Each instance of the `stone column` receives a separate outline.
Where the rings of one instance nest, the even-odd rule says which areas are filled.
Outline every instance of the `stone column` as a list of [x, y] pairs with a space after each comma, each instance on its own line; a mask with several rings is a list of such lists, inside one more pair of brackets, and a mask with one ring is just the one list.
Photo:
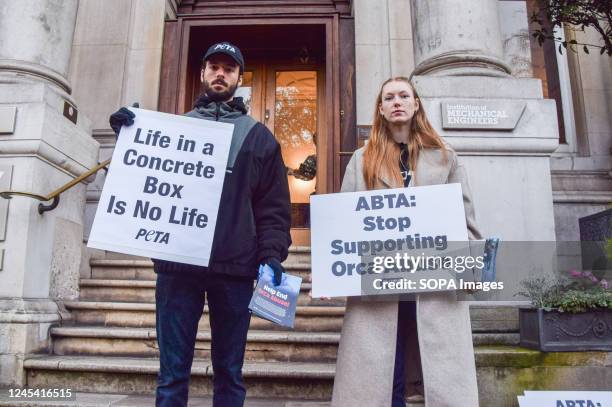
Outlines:
[[[67, 79], [78, 0], [40, 0], [26, 1], [0, 0], [0, 190], [13, 190], [46, 195], [92, 167], [97, 161], [98, 144], [91, 137], [89, 120], [79, 112], [70, 95], [71, 89]], [[0, 386], [25, 385], [23, 362], [28, 354], [47, 351], [49, 327], [60, 320], [61, 301], [78, 297], [78, 272], [82, 246], [83, 212], [85, 201], [85, 185], [81, 184], [60, 195], [61, 200], [57, 208], [42, 215], [38, 213], [38, 201], [23, 196], [7, 200], [0, 198]]]
[[70, 54], [75, 25], [78, 0], [57, 1], [43, 0], [20, 2], [1, 0], [0, 5], [0, 71], [3, 75], [9, 72], [18, 75], [22, 75], [32, 79], [42, 80], [58, 88], [65, 93], [71, 94], [71, 89], [67, 79]]
[[462, 75], [505, 76], [511, 71], [503, 60], [503, 53], [499, 23], [497, 0], [412, 0], [412, 21], [414, 40], [415, 66], [414, 75], [432, 74], [437, 75]]
[[[497, 257], [497, 276], [506, 288], [518, 291], [518, 282], [536, 271], [547, 272], [553, 268], [555, 231], [550, 165], [550, 157], [559, 145], [555, 100], [544, 99], [541, 81], [533, 78], [517, 78], [510, 75], [510, 71], [502, 60], [502, 47], [498, 13], [498, 1], [492, 0], [412, 0], [413, 36], [416, 67], [412, 79], [428, 117], [436, 130], [458, 153], [467, 173], [472, 191], [477, 220], [484, 237], [499, 236], [503, 242]], [[504, 325], [503, 310], [499, 312], [499, 324]], [[478, 121], [479, 116], [488, 118]], [[485, 304], [478, 302], [473, 307]]]

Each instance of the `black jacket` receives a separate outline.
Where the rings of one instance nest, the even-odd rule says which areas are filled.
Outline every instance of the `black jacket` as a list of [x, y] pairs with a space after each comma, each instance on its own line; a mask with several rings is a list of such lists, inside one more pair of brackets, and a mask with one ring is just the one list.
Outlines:
[[241, 97], [227, 103], [213, 102], [204, 97], [197, 100], [195, 109], [185, 114], [186, 116], [208, 120], [215, 120], [234, 124], [234, 128], [210, 260], [208, 268], [154, 259], [156, 272], [203, 272], [207, 271], [237, 276], [256, 277], [259, 263], [266, 258], [273, 257], [282, 262], [286, 259], [291, 242], [290, 233], [290, 201], [286, 170], [279, 145], [270, 131], [262, 124], [248, 116]]

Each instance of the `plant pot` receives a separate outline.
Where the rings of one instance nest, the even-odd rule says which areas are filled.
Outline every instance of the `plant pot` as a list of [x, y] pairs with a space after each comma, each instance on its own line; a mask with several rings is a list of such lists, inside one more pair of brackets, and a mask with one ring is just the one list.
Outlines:
[[520, 345], [524, 347], [546, 351], [612, 351], [612, 309], [593, 310], [582, 313], [566, 313], [555, 311], [546, 311], [542, 309], [522, 308], [519, 311], [520, 337]]

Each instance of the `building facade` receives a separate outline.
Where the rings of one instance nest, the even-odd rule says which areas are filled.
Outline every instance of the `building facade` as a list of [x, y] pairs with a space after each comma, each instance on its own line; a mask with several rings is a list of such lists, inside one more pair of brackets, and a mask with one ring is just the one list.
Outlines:
[[[293, 1], [153, 0], [87, 0], [20, 2], [0, 1], [0, 190], [20, 190], [45, 195], [112, 155], [115, 139], [107, 118], [120, 107], [139, 102], [141, 108], [181, 114], [189, 110], [200, 90], [199, 73], [202, 55], [210, 44], [225, 39], [240, 46], [247, 65], [240, 93], [247, 102], [250, 114], [270, 128], [280, 143], [287, 168], [296, 168], [309, 156], [317, 156], [317, 178], [306, 181], [289, 175], [292, 204], [292, 235], [296, 246], [309, 246], [309, 194], [338, 192], [349, 157], [367, 138], [377, 92], [382, 82], [392, 76], [409, 76], [417, 88], [432, 124], [460, 155], [465, 164], [472, 187], [477, 220], [486, 236], [497, 235], [508, 241], [579, 241], [578, 218], [606, 209], [612, 200], [612, 58], [591, 53], [558, 52], [552, 43], [541, 47], [531, 39], [529, 17], [535, 9], [535, 0], [297, 0]], [[21, 196], [0, 203], [0, 385], [28, 382], [28, 354], [45, 352], [53, 346], [50, 328], [79, 314], [69, 307], [83, 292], [82, 280], [96, 279], [93, 265], [105, 261], [139, 261], [85, 247], [104, 181], [103, 171], [63, 194], [57, 209], [39, 215], [37, 201]], [[516, 120], [509, 126], [454, 120], [450, 117], [473, 117], [479, 109], [505, 111]], [[596, 32], [575, 33], [568, 30], [559, 34], [592, 44], [599, 42]]]

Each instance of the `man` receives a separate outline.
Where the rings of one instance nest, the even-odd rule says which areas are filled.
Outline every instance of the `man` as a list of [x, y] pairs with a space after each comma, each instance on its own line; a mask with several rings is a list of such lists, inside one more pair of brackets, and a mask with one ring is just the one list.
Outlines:
[[[218, 407], [243, 406], [246, 393], [241, 374], [250, 317], [248, 307], [253, 291], [253, 282], [260, 264], [269, 264], [275, 272], [275, 284], [279, 284], [284, 271], [280, 263], [287, 257], [290, 238], [290, 203], [287, 177], [279, 145], [267, 128], [247, 115], [242, 99], [233, 97], [242, 79], [244, 60], [241, 52], [235, 45], [224, 42], [212, 45], [204, 55], [201, 76], [204, 91], [196, 100], [194, 109], [186, 114], [190, 117], [233, 123], [234, 128], [209, 267], [203, 267], [154, 259], [154, 269], [157, 274], [156, 297], [156, 326], [160, 355], [160, 367], [156, 397], [156, 406], [187, 406], [188, 389], [198, 323], [202, 314], [206, 296], [208, 301], [211, 336], [211, 356], [214, 373], [213, 380], [213, 406]], [[111, 126], [118, 135], [122, 125], [133, 125], [134, 113], [123, 107], [110, 117]]]

